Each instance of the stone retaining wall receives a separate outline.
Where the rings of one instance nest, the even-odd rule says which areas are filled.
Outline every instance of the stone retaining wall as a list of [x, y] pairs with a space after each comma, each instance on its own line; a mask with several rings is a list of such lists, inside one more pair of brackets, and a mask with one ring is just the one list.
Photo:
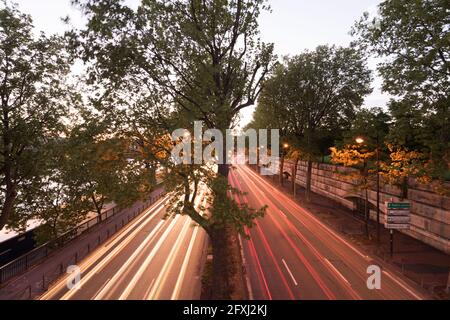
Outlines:
[[[421, 185], [413, 182], [413, 186], [409, 186], [408, 199], [412, 203], [411, 216], [411, 226], [410, 230], [401, 231], [440, 250], [450, 254], [450, 198], [436, 193], [428, 185]], [[314, 163], [312, 174], [312, 190], [317, 193], [330, 198], [353, 210], [356, 210], [356, 198], [364, 198], [363, 192], [356, 190], [355, 185], [353, 181], [348, 180], [343, 173], [347, 173], [355, 169], [340, 166]], [[382, 185], [380, 197], [381, 222], [384, 223], [386, 210], [385, 201], [392, 199], [395, 201], [400, 201], [400, 191], [397, 187], [389, 185]], [[306, 186], [306, 180], [307, 162], [299, 162], [296, 180], [299, 185]], [[376, 208], [376, 190], [369, 190], [369, 201], [373, 205], [372, 209]], [[291, 167], [293, 164], [289, 161], [285, 161], [284, 172], [292, 173]], [[371, 209], [371, 218], [376, 220], [376, 211]]]

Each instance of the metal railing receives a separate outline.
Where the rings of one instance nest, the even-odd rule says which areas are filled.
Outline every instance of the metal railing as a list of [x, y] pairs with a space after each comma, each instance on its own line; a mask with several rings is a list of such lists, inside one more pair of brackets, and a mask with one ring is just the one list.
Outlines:
[[[0, 285], [25, 272], [35, 265], [43, 261], [51, 254], [57, 250], [62, 248], [81, 235], [90, 231], [92, 227], [96, 226], [103, 223], [107, 223], [110, 219], [120, 212], [128, 209], [121, 209], [116, 206], [102, 213], [101, 216], [97, 216], [79, 225], [73, 229], [63, 234], [57, 238], [46, 243], [17, 258], [14, 260], [0, 267]], [[159, 196], [151, 198], [143, 203], [141, 210], [137, 210], [142, 212], [152, 205], [165, 194], [162, 192]], [[122, 220], [122, 225], [120, 226], [115, 225], [115, 229], [111, 233], [108, 228], [108, 237], [119, 230], [126, 224]], [[134, 217], [136, 216], [138, 212], [135, 212]], [[129, 217], [127, 223], [131, 220]], [[160, 183], [157, 188], [161, 187]]]

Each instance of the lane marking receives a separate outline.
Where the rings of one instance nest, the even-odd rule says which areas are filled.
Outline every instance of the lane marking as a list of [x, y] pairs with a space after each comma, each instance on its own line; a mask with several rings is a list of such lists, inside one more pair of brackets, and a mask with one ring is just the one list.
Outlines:
[[[318, 285], [330, 300], [337, 300], [333, 292], [326, 284], [321, 277], [293, 242], [279, 223], [274, 217], [273, 215], [267, 214], [270, 218], [286, 240], [297, 256], [309, 272]], [[247, 184], [251, 183], [254, 187], [255, 192], [257, 192], [261, 195], [257, 199], [258, 202], [264, 205], [263, 201], [260, 199], [266, 199], [275, 209], [276, 207], [273, 202], [267, 197], [264, 194], [256, 185], [250, 178], [249, 181], [245, 183]], [[238, 188], [242, 190], [241, 184], [237, 180]], [[245, 202], [249, 203], [247, 198], [248, 197], [244, 196]], [[261, 230], [258, 223], [257, 225], [258, 230]]]
[[248, 271], [247, 267], [248, 265], [246, 260], [245, 255], [243, 248], [244, 248], [243, 245], [242, 238], [240, 234], [238, 234], [238, 236], [240, 247], [241, 254], [243, 262], [243, 266], [244, 265], [246, 269], [245, 275], [246, 283], [248, 291], [249, 296], [249, 300], [254, 300], [253, 291], [250, 280], [248, 275]]
[[194, 244], [196, 240], [198, 232], [200, 227], [196, 226], [193, 228], [195, 228], [192, 236], [189, 243], [188, 249], [184, 258], [181, 268], [180, 273], [178, 277], [171, 297], [170, 300], [176, 300], [180, 297], [179, 296], [184, 279], [191, 254], [193, 250]]
[[324, 258], [324, 260], [330, 267], [331, 268], [333, 269], [336, 274], [340, 276], [340, 278], [344, 281], [350, 286], [352, 285], [349, 282], [335, 266], [326, 258]]
[[285, 267], [289, 274], [295, 285], [296, 286], [298, 286], [298, 284], [290, 269], [287, 264], [285, 260], [283, 258], [282, 261]]
[[142, 276], [154, 258], [157, 252], [172, 230], [180, 217], [178, 214], [171, 222], [169, 226], [165, 231], [152, 250], [149, 255], [145, 260], [121, 295], [118, 300], [124, 300], [129, 296], [136, 285], [138, 281]]
[[[114, 239], [114, 245], [122, 241], [123, 238], [127, 237], [123, 243], [121, 243], [105, 257], [102, 260], [108, 259], [111, 253], [115, 252], [116, 248], [121, 248], [127, 245], [131, 242], [130, 238], [136, 234], [155, 218], [164, 207], [162, 202], [171, 195], [167, 195], [167, 196], [157, 201], [152, 207], [147, 209], [143, 216], [139, 218], [123, 230], [118, 238]], [[81, 272], [83, 273], [95, 263], [110, 249], [106, 247], [102, 246], [81, 262]], [[43, 300], [50, 298], [61, 290], [66, 287], [66, 281], [69, 275], [65, 276], [47, 292], [38, 299]], [[81, 285], [72, 291], [80, 289], [86, 281], [86, 275], [81, 280]], [[138, 225], [141, 225], [129, 235], [127, 233]], [[145, 223], [140, 223], [145, 219]]]
[[[348, 242], [339, 235], [325, 225], [317, 218], [311, 213], [307, 210], [300, 206], [285, 195], [280, 193], [264, 180], [249, 170], [243, 169], [247, 174], [256, 177], [261, 183], [266, 185], [270, 188], [276, 190], [276, 193], [284, 197], [291, 207], [295, 207], [312, 218], [314, 220], [324, 229], [336, 238], [345, 244], [356, 253], [363, 258], [368, 261], [370, 261], [369, 257], [361, 252]], [[296, 215], [293, 215], [295, 219], [304, 224]]]
[[146, 291], [144, 296], [148, 296], [149, 293], [151, 289], [152, 289], [155, 282], [156, 278], [153, 278], [150, 284], [148, 289]]
[[169, 272], [172, 267], [179, 250], [188, 232], [191, 225], [191, 221], [190, 217], [185, 217], [185, 221], [181, 231], [178, 235], [175, 242], [172, 247], [169, 253], [165, 262], [164, 263], [152, 289], [148, 295], [144, 296], [144, 300], [156, 300], [159, 295], [160, 295], [168, 276]]
[[162, 227], [162, 225], [167, 221], [161, 220], [149, 234], [139, 246], [114, 275], [111, 282], [100, 291], [93, 299], [96, 300], [101, 300], [111, 288], [126, 271], [129, 267], [134, 261], [136, 257], [144, 251], [149, 243], [154, 239], [156, 234]]
[[[153, 288], [149, 294], [144, 296], [144, 299], [148, 300], [157, 299], [161, 293], [170, 271], [173, 267], [174, 262], [179, 253], [182, 244], [182, 240], [185, 240], [186, 237], [193, 221], [189, 216], [187, 216], [181, 232], [178, 236], [168, 256], [168, 258], [165, 262], [156, 280], [156, 283]], [[194, 204], [194, 208], [198, 209], [200, 205], [206, 203], [206, 197], [204, 197], [206, 192], [204, 188], [202, 188], [200, 193], [195, 200]], [[183, 265], [186, 261], [186, 268], [190, 258], [190, 254], [185, 254], [183, 261]], [[182, 273], [180, 272], [179, 276], [176, 283], [174, 291], [176, 290], [178, 284], [181, 288], [181, 281], [179, 284], [178, 281]], [[193, 235], [191, 237], [189, 246], [194, 244], [192, 241]], [[199, 232], [196, 228], [193, 233], [193, 234]], [[193, 227], [197, 228], [198, 226]]]
[[386, 271], [383, 270], [382, 273], [386, 274], [389, 277], [395, 282], [399, 285], [405, 290], [415, 297], [418, 300], [423, 300], [423, 298], [415, 293], [411, 290], [399, 280], [395, 277]]
[[112, 278], [108, 278], [107, 280], [100, 288], [96, 293], [94, 296], [96, 296], [108, 283], [111, 279]]
[[[335, 272], [335, 268], [330, 268], [328, 264], [324, 263], [324, 259], [323, 255], [318, 252], [315, 248], [301, 233], [291, 222], [286, 215], [280, 215], [285, 221], [290, 229], [299, 237], [301, 241], [305, 243], [307, 247], [311, 250], [312, 254], [316, 256], [318, 260], [337, 280], [342, 279], [340, 274]], [[331, 291], [324, 282], [321, 285], [322, 279], [318, 274], [315, 275], [314, 269], [308, 267], [308, 263], [305, 257], [301, 254], [296, 245], [293, 242], [291, 245], [294, 250], [302, 261], [306, 261], [304, 263], [306, 267], [310, 272], [313, 277], [322, 289], [326, 290], [325, 293], [330, 292], [333, 296], [332, 298], [329, 296], [330, 299], [336, 299]], [[361, 300], [361, 298], [353, 289], [347, 281], [343, 284], [347, 286], [348, 292], [353, 298], [357, 300]], [[256, 182], [252, 181], [246, 173], [242, 173], [249, 181], [256, 189], [257, 187]], [[281, 226], [274, 218], [275, 217], [269, 216], [272, 220], [279, 228], [282, 233], [284, 233]], [[272, 206], [276, 208], [275, 202], [267, 197], [265, 197]], [[291, 243], [290, 239], [285, 235], [287, 241]], [[283, 211], [277, 210], [281, 213]]]
[[[315, 221], [326, 231], [339, 240], [365, 260], [365, 261], [370, 262], [373, 260], [371, 257], [362, 253], [351, 244], [324, 224], [322, 222], [306, 209], [302, 207], [285, 195], [281, 193], [273, 187], [267, 182], [259, 176], [252, 172], [249, 168], [240, 166], [245, 173], [253, 176], [263, 184], [274, 190], [278, 194], [284, 196], [291, 207], [297, 208]], [[410, 289], [413, 289], [408, 287], [408, 286], [404, 284], [395, 276], [391, 275], [383, 270], [383, 272], [390, 278], [404, 289], [414, 297], [419, 300], [423, 300], [423, 298]], [[293, 217], [303, 225], [306, 226], [296, 215], [292, 214]]]

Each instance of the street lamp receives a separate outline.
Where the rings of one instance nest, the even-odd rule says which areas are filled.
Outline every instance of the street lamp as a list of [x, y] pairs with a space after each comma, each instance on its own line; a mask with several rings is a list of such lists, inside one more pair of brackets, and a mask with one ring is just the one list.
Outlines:
[[377, 245], [381, 244], [380, 243], [380, 226], [379, 228], [380, 222], [380, 152], [379, 139], [379, 135], [377, 131], [376, 144], [376, 160], [377, 180]]
[[[376, 162], [377, 184], [377, 212], [376, 217], [377, 223], [376, 227], [377, 235], [377, 245], [381, 244], [380, 243], [380, 163], [379, 165], [380, 159], [380, 154], [379, 149], [380, 151], [379, 140], [379, 135], [377, 132], [376, 143]], [[365, 141], [362, 137], [358, 137], [354, 140], [359, 144], [362, 145]]]
[[289, 144], [286, 143], [282, 146], [286, 149], [289, 148]]
[[[369, 233], [369, 229], [368, 225], [370, 217], [370, 211], [368, 201], [368, 191], [367, 186], [366, 184], [365, 191], [365, 202], [364, 211], [365, 227], [367, 236], [370, 237]], [[364, 179], [368, 179], [367, 172], [367, 164], [365, 156], [364, 158], [363, 167], [363, 171]], [[362, 137], [356, 137], [355, 140], [357, 144], [362, 145], [366, 142], [365, 141]]]

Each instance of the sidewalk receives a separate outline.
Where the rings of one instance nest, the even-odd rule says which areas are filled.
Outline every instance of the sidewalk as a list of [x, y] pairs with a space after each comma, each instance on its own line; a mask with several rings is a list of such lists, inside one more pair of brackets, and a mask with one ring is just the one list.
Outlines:
[[[399, 232], [395, 232], [394, 239], [394, 257], [390, 257], [389, 231], [380, 225], [380, 248], [376, 244], [376, 221], [369, 221], [370, 240], [366, 237], [365, 232], [364, 222], [349, 209], [326, 197], [312, 193], [312, 203], [307, 203], [305, 199], [305, 189], [297, 183], [297, 195], [295, 200], [303, 207], [307, 209], [332, 228], [373, 256], [381, 259], [399, 273], [420, 285], [431, 293], [434, 298], [446, 300], [450, 299], [449, 293], [445, 292], [450, 270], [450, 256], [426, 244]], [[277, 177], [263, 176], [267, 181], [293, 198], [292, 181], [285, 181], [281, 187]]]

